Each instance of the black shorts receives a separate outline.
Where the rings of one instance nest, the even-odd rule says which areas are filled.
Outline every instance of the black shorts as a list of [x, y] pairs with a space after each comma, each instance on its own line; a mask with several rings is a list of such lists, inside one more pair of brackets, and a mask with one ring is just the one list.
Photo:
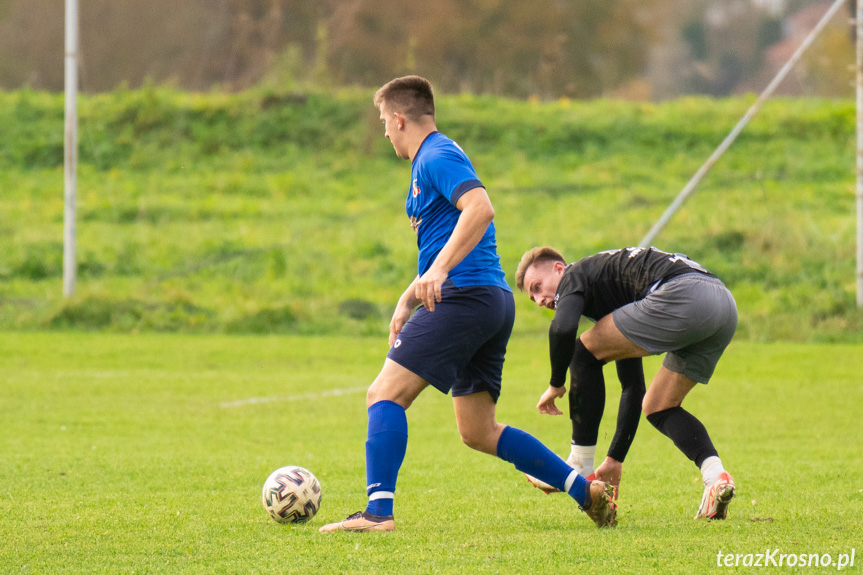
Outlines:
[[453, 397], [488, 391], [496, 403], [500, 394], [504, 359], [507, 345], [514, 324], [515, 306], [512, 292], [496, 286], [475, 286], [457, 287], [450, 279], [442, 285], [441, 302], [435, 304], [435, 312], [429, 312], [424, 306], [420, 306], [403, 328], [390, 350], [387, 357], [427, 381], [445, 395], [451, 390]]

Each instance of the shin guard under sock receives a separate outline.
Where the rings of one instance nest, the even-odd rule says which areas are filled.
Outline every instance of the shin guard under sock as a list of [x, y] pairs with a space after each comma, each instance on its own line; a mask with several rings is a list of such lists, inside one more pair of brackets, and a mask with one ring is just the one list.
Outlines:
[[662, 433], [671, 439], [678, 448], [682, 452], [699, 467], [707, 457], [716, 456], [717, 453], [703, 424], [689, 412], [678, 406], [647, 415], [648, 421]]
[[388, 516], [393, 514], [393, 499], [399, 469], [405, 456], [407, 444], [407, 422], [405, 410], [399, 405], [391, 401], [380, 401], [368, 408], [368, 436], [366, 446], [367, 491], [369, 498], [366, 512], [380, 516]]
[[507, 426], [500, 436], [497, 447], [497, 454], [499, 458], [514, 464], [518, 470], [551, 485], [560, 490], [569, 493], [580, 505], [585, 506], [585, 493], [588, 482], [560, 458], [538, 440], [529, 434], [519, 429]]

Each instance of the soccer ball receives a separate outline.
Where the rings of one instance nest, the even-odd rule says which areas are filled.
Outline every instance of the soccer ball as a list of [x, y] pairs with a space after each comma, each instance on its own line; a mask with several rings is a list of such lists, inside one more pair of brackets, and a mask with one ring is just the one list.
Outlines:
[[304, 468], [296, 466], [287, 466], [278, 469], [271, 474], [264, 483], [262, 493], [262, 503], [265, 510], [276, 522], [285, 524], [292, 523], [304, 523], [312, 519], [319, 509], [321, 504], [322, 496], [320, 483], [312, 473]]

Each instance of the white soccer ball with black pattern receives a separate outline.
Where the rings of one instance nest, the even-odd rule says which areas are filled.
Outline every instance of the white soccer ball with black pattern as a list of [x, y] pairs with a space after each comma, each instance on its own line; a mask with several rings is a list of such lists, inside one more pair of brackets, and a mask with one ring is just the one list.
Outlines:
[[302, 467], [296, 466], [287, 466], [278, 469], [271, 474], [264, 483], [262, 493], [262, 503], [265, 510], [276, 522], [285, 524], [294, 523], [305, 523], [314, 517], [321, 505], [322, 495], [320, 483], [310, 471]]

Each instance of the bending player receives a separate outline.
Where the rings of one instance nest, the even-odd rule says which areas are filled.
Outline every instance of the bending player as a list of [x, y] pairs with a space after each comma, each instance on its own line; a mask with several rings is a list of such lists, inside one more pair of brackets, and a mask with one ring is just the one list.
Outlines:
[[[724, 519], [735, 490], [733, 479], [726, 471], [703, 424], [680, 405], [697, 382], [707, 384], [721, 355], [733, 337], [737, 323], [737, 308], [732, 295], [720, 280], [684, 255], [667, 253], [653, 248], [629, 248], [599, 253], [567, 266], [561, 253], [549, 247], [537, 247], [525, 253], [517, 269], [516, 283], [537, 305], [556, 310], [549, 334], [552, 375], [550, 384], [537, 405], [540, 413], [560, 413], [554, 402], [565, 394], [566, 369], [572, 364], [576, 369], [578, 387], [585, 381], [601, 382], [603, 364], [609, 361], [666, 353], [663, 364], [644, 396], [642, 408], [649, 422], [672, 441], [701, 471], [704, 489], [696, 518]], [[596, 477], [620, 478], [623, 463], [608, 458], [596, 471]], [[582, 315], [596, 321], [595, 325], [577, 338], [578, 323]]]

